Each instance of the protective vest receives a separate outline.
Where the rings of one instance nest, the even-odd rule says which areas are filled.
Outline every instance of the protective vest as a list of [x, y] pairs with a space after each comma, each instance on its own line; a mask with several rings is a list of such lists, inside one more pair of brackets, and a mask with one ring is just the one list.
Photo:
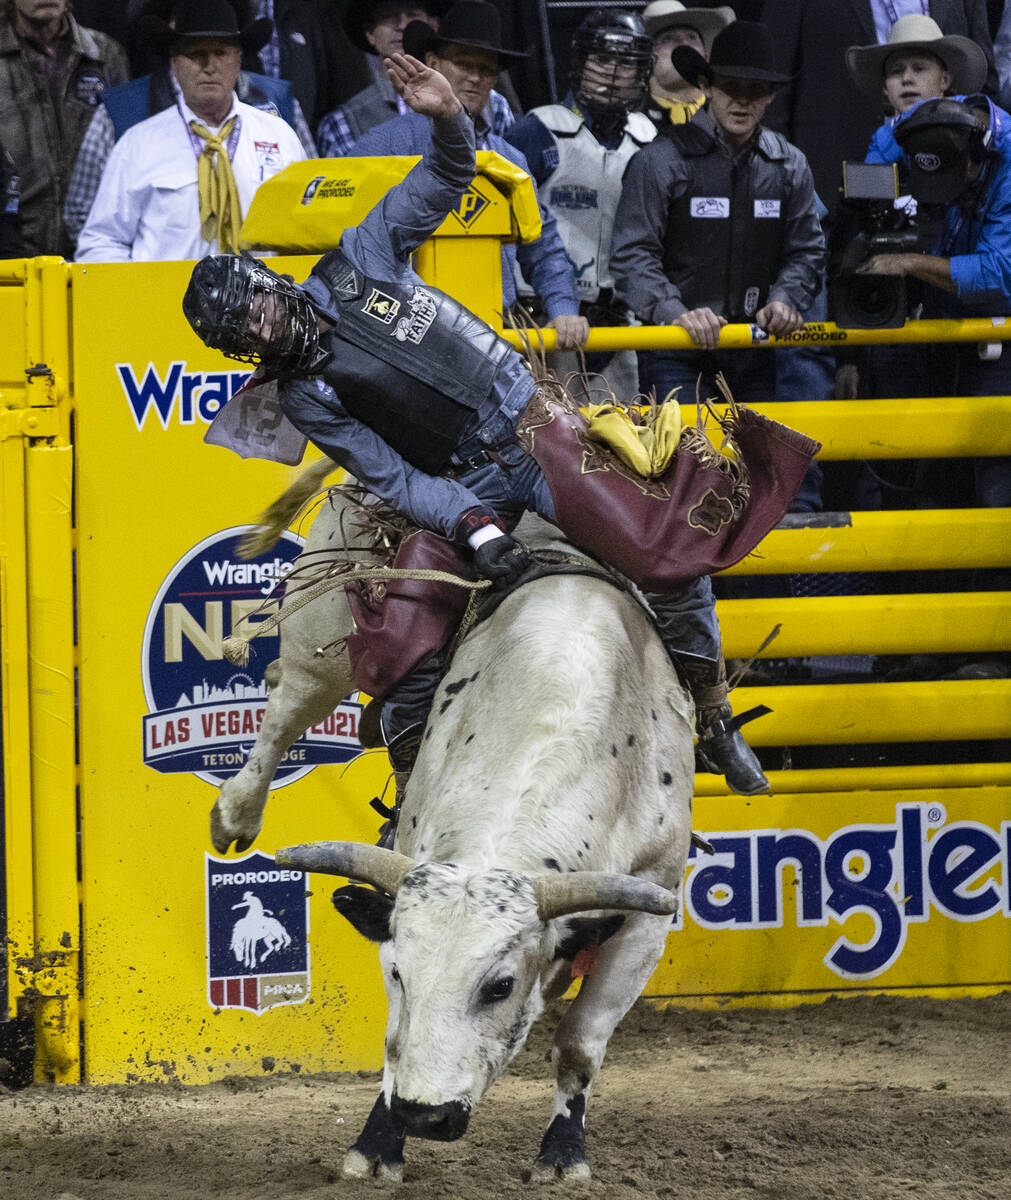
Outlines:
[[[127, 129], [170, 106], [175, 99], [165, 74], [144, 76], [103, 92], [101, 98], [113, 122], [115, 139], [119, 139]], [[293, 94], [290, 82], [246, 71], [248, 82], [245, 95], [240, 94], [239, 98], [255, 107], [262, 107], [262, 99], [256, 92], [275, 106], [278, 115], [290, 125], [294, 122]]]
[[343, 406], [356, 418], [373, 430], [409, 463], [433, 475], [446, 467], [464, 432], [492, 393], [496, 371], [512, 349], [493, 329], [445, 293], [426, 284], [373, 279], [362, 274], [339, 249], [324, 255], [311, 272], [327, 285], [340, 316], [329, 340], [333, 358], [323, 371], [324, 378], [336, 390]]
[[614, 287], [609, 267], [614, 216], [621, 194], [622, 180], [627, 163], [636, 152], [656, 136], [656, 127], [643, 113], [629, 113], [619, 146], [609, 150], [597, 140], [581, 116], [563, 105], [550, 105], [534, 109], [533, 113], [552, 134], [558, 153], [558, 167], [538, 186], [539, 198], [555, 217], [559, 234], [573, 268], [579, 301], [597, 300], [601, 288]]
[[700, 115], [691, 124], [672, 127], [666, 132], [681, 154], [687, 169], [687, 187], [670, 202], [664, 246], [664, 271], [677, 286], [688, 308], [709, 307], [732, 322], [750, 322], [767, 301], [769, 291], [781, 270], [788, 196], [784, 166], [788, 144], [778, 134], [762, 129], [757, 144], [735, 161], [717, 138], [710, 118]]

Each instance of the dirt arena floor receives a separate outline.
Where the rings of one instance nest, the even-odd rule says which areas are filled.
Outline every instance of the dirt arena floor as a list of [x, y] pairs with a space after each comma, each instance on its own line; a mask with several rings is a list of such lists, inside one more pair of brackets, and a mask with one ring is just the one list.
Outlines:
[[587, 1115], [593, 1180], [572, 1184], [531, 1185], [528, 1170], [550, 1110], [549, 1068], [545, 1062], [554, 1018], [542, 1019], [512, 1070], [486, 1097], [463, 1140], [450, 1144], [408, 1142], [405, 1182], [398, 1187], [340, 1177], [341, 1156], [357, 1135], [377, 1092], [377, 1076], [292, 1076], [230, 1080], [196, 1089], [166, 1086], [0, 1090], [0, 1198], [13, 1200], [177, 1200], [210, 1196], [224, 1200], [358, 1200], [394, 1190], [400, 1199], [511, 1197], [552, 1191], [604, 1200], [753, 1200], [843, 1200], [1006, 1200], [1011, 1193], [1011, 993], [983, 1000], [846, 999], [782, 1011], [752, 1010], [705, 1013], [636, 1007], [614, 1037]]

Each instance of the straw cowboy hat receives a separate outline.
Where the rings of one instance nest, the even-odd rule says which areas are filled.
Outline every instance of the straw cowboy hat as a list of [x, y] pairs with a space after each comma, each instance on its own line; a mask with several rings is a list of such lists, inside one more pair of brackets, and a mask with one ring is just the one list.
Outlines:
[[154, 48], [169, 55], [177, 54], [189, 45], [208, 40], [224, 41], [241, 47], [244, 52], [254, 53], [261, 49], [270, 38], [274, 23], [268, 18], [261, 18], [253, 21], [240, 30], [236, 10], [228, 0], [183, 0], [177, 10], [174, 25], [151, 13], [141, 16], [137, 29]]
[[697, 50], [690, 46], [676, 46], [671, 53], [671, 60], [675, 70], [687, 81], [698, 88], [700, 79], [710, 80], [716, 75], [728, 78], [759, 80], [778, 85], [788, 82], [794, 77], [776, 70], [772, 35], [766, 25], [756, 22], [738, 20], [730, 24], [717, 35], [713, 42], [708, 62]]
[[653, 38], [670, 27], [685, 26], [692, 28], [698, 32], [706, 46], [710, 46], [714, 37], [735, 19], [734, 10], [727, 6], [712, 8], [688, 8], [678, 0], [652, 0], [641, 13], [641, 18], [648, 34]]
[[887, 43], [868, 46], [850, 46], [846, 52], [846, 64], [851, 76], [859, 88], [876, 96], [880, 96], [887, 59], [895, 53], [925, 52], [940, 60], [952, 78], [951, 91], [962, 94], [974, 93], [982, 88], [987, 72], [987, 63], [983, 50], [971, 39], [955, 35], [945, 36], [936, 22], [927, 15], [910, 14], [900, 18], [892, 27]]
[[501, 23], [498, 8], [484, 0], [457, 0], [441, 19], [438, 32], [422, 21], [413, 21], [406, 26], [403, 35], [404, 52], [422, 61], [429, 51], [437, 51], [449, 44], [489, 50], [506, 59], [518, 59], [528, 57], [525, 52], [504, 48], [501, 44]]

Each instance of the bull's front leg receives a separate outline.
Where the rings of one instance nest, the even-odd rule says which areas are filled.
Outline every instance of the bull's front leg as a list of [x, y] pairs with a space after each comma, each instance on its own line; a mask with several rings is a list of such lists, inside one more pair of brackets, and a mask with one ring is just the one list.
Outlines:
[[672, 918], [639, 913], [627, 916], [620, 932], [602, 944], [593, 972], [583, 979], [579, 995], [567, 1010], [556, 1031], [552, 1056], [556, 1070], [556, 1090], [552, 1120], [545, 1134], [531, 1173], [532, 1182], [546, 1182], [557, 1178], [582, 1180], [591, 1176], [585, 1148], [585, 1112], [591, 1086], [600, 1067], [612, 1032], [644, 989], [664, 949]]
[[401, 1182], [403, 1177], [403, 1151], [406, 1139], [404, 1127], [395, 1121], [391, 1113], [384, 1093], [380, 1093], [372, 1109], [360, 1136], [345, 1156], [343, 1166], [344, 1177], [359, 1178], [372, 1175], [391, 1182]]
[[239, 772], [222, 786], [211, 812], [211, 840], [217, 851], [224, 854], [234, 840], [236, 852], [243, 852], [252, 845], [261, 830], [270, 784], [286, 751], [307, 728], [323, 720], [353, 688], [347, 655], [317, 657], [314, 649], [351, 630], [350, 620], [343, 594], [336, 598], [332, 593], [318, 598], [298, 611], [282, 626], [281, 657], [269, 666], [265, 675], [270, 691], [260, 730], [248, 759]]

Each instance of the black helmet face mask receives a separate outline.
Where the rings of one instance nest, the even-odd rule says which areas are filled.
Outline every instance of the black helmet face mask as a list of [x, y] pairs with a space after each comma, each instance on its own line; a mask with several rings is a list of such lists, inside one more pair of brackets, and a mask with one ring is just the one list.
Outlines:
[[237, 360], [257, 364], [279, 375], [308, 374], [321, 367], [329, 355], [320, 347], [320, 332], [316, 313], [305, 294], [289, 280], [270, 270], [256, 258], [224, 255], [205, 258], [195, 267], [182, 304], [187, 320], [204, 343]]
[[575, 32], [572, 43], [571, 86], [580, 105], [588, 114], [625, 113], [638, 106], [645, 94], [653, 64], [653, 45], [640, 19], [632, 13], [596, 10], [586, 18]]

